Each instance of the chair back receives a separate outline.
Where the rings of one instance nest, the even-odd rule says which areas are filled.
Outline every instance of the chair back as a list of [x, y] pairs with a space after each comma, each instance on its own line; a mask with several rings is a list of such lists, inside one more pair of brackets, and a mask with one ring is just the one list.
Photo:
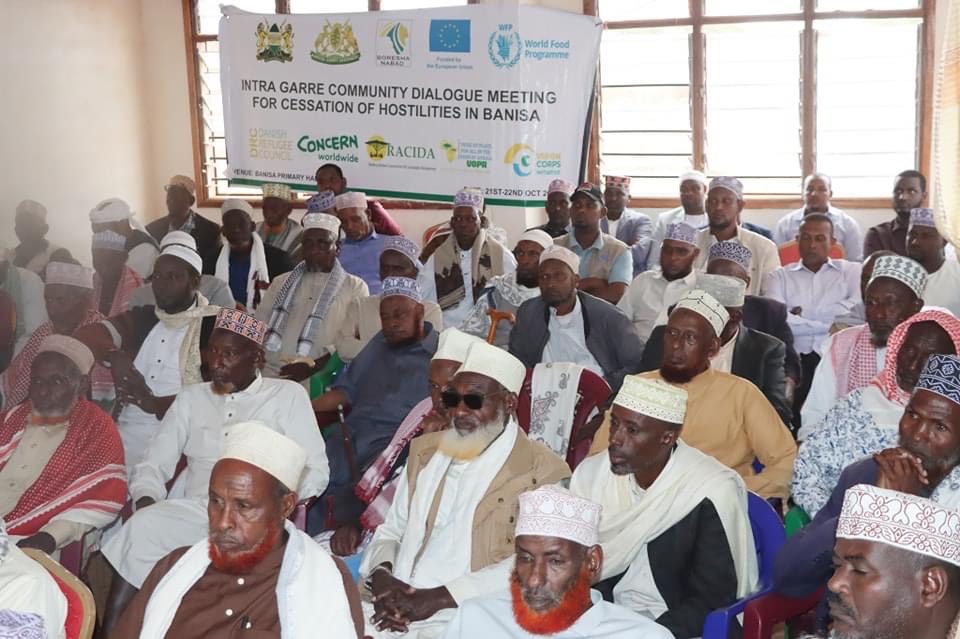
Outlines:
[[55, 581], [67, 600], [67, 612], [65, 624], [66, 639], [90, 639], [93, 633], [96, 619], [96, 609], [93, 596], [85, 584], [42, 551], [28, 548], [23, 552], [42, 565]]
[[[584, 428], [593, 410], [604, 404], [609, 398], [612, 391], [609, 385], [602, 377], [591, 371], [584, 369], [581, 373], [577, 390], [578, 398], [574, 412], [573, 423], [571, 429], [571, 440], [577, 439], [580, 429]], [[519, 425], [525, 432], [529, 432], [531, 410], [532, 404], [532, 383], [533, 369], [528, 369], [521, 389], [518, 395], [517, 416]], [[566, 461], [572, 470], [588, 455], [593, 438], [587, 438], [576, 445], [568, 447]]]
[[776, 555], [786, 538], [783, 523], [772, 506], [762, 497], [748, 490], [748, 512], [758, 559], [759, 581], [758, 588], [763, 589], [771, 587], [773, 583], [774, 560]]
[[[797, 262], [801, 259], [798, 242], [795, 240], [791, 240], [784, 243], [778, 247], [779, 256], [782, 264], [784, 266]], [[828, 256], [833, 259], [846, 259], [845, 251], [843, 247], [840, 243], [835, 242], [831, 247]]]

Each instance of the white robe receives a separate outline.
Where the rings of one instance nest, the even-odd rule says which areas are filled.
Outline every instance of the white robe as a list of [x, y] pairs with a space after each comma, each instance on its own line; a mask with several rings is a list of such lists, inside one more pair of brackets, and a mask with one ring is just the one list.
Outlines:
[[[67, 611], [67, 601], [54, 580], [44, 567], [29, 557], [10, 540], [4, 539], [10, 545], [6, 554], [0, 561], [0, 613], [8, 611], [15, 613], [11, 617], [22, 615], [36, 615], [42, 619], [47, 639], [63, 639], [65, 635], [65, 623]], [[16, 619], [5, 620], [0, 617], [0, 636], [9, 636], [5, 633], [19, 626]], [[7, 536], [0, 525], [0, 535]], [[12, 638], [22, 636], [11, 634]], [[8, 627], [6, 621], [12, 622]]]

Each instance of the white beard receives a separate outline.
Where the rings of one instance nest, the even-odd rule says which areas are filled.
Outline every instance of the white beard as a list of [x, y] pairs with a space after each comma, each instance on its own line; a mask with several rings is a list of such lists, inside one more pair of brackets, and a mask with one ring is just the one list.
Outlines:
[[439, 452], [457, 461], [468, 461], [474, 459], [484, 452], [494, 440], [502, 434], [505, 429], [505, 413], [501, 408], [493, 419], [475, 430], [467, 434], [461, 434], [451, 423], [451, 427], [444, 431], [438, 446]]

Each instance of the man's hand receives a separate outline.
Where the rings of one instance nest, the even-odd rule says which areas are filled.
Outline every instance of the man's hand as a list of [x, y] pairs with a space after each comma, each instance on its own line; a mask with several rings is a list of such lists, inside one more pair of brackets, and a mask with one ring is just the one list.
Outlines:
[[330, 546], [333, 553], [339, 556], [347, 556], [355, 554], [362, 538], [362, 530], [358, 525], [350, 523], [340, 526], [336, 529], [330, 541]]
[[131, 366], [126, 372], [118, 376], [114, 370], [114, 379], [117, 398], [124, 403], [137, 406], [146, 413], [156, 415], [159, 409], [157, 399], [148, 386], [142, 374]]
[[926, 492], [929, 485], [929, 479], [920, 459], [902, 448], [890, 448], [882, 451], [872, 456], [878, 465], [877, 487], [915, 495], [920, 495]]
[[148, 507], [154, 504], [155, 500], [150, 497], [142, 497], [135, 502], [135, 510], [138, 511]]
[[396, 606], [401, 612], [401, 617], [394, 620], [408, 626], [412, 622], [428, 619], [442, 609], [458, 607], [456, 602], [445, 587], [441, 586], [436, 588], [424, 589], [418, 589], [408, 586], [403, 592], [398, 595]]
[[448, 429], [450, 422], [448, 417], [441, 414], [434, 409], [421, 420], [421, 426], [423, 434], [442, 431]]
[[330, 357], [330, 354], [326, 354], [310, 363], [300, 361], [284, 365], [279, 372], [279, 376], [286, 379], [297, 382], [301, 382], [307, 379], [325, 366]]
[[19, 541], [16, 545], [21, 548], [32, 548], [40, 550], [48, 554], [52, 554], [56, 549], [56, 542], [51, 534], [44, 532], [39, 532]]
[[790, 313], [799, 316], [802, 314], [802, 307], [798, 306], [797, 306], [790, 309]]
[[381, 631], [389, 630], [399, 632], [406, 632], [408, 623], [403, 621], [404, 613], [398, 606], [399, 597], [410, 588], [407, 584], [396, 578], [388, 570], [376, 570], [370, 580], [370, 586], [374, 608], [374, 614], [370, 621]]
[[590, 293], [599, 290], [601, 290], [607, 286], [607, 282], [605, 279], [597, 277], [591, 277], [587, 278], [582, 278], [579, 280], [578, 289], [585, 292]]
[[582, 441], [591, 441], [604, 420], [605, 412], [601, 410], [598, 414], [586, 422], [582, 428], [577, 432], [575, 438], [571, 438], [570, 445], [571, 448]]

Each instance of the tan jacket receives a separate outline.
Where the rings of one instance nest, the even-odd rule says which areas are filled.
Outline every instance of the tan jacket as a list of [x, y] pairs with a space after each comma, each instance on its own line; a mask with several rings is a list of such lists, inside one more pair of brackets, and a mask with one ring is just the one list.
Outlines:
[[[571, 476], [571, 472], [565, 461], [540, 443], [530, 440], [524, 432], [520, 429], [512, 451], [481, 499], [474, 514], [471, 559], [471, 570], [476, 571], [507, 558], [514, 553], [514, 529], [519, 507], [518, 496], [523, 492], [535, 489], [542, 485], [554, 484]], [[437, 449], [442, 432], [425, 434], [413, 440], [407, 464], [407, 474], [409, 494], [412, 500], [419, 473], [427, 465]], [[438, 490], [432, 503], [426, 526], [425, 540], [429, 540], [439, 506], [442, 490]]]

